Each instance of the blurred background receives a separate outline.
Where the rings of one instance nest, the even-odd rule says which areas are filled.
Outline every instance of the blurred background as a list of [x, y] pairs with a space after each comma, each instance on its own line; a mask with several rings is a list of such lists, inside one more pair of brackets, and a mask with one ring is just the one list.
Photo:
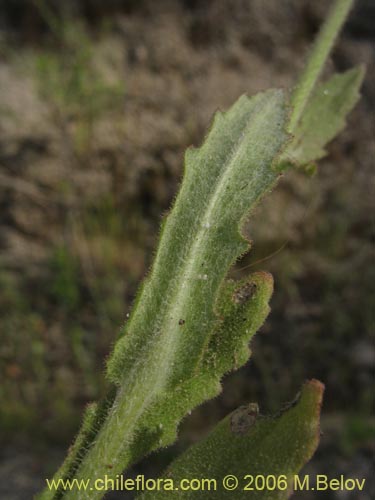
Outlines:
[[[183, 152], [190, 144], [199, 145], [216, 108], [226, 109], [241, 93], [293, 85], [309, 46], [331, 2], [322, 0], [95, 0], [2, 0], [0, 4], [0, 337], [0, 497], [9, 500], [31, 498], [60, 463], [79, 426], [83, 408], [105, 392], [104, 361], [132, 303], [135, 292], [150, 264], [162, 215], [168, 209], [181, 180]], [[253, 355], [249, 365], [225, 379], [223, 396], [198, 408], [183, 424], [178, 444], [144, 461], [133, 471], [155, 477], [176, 454], [205, 434], [218, 420], [244, 402], [259, 401], [262, 413], [273, 412], [296, 394], [305, 379], [315, 377], [326, 384], [320, 448], [304, 472], [367, 478], [366, 490], [362, 493], [320, 492], [319, 499], [369, 499], [375, 495], [374, 479], [370, 475], [374, 451], [374, 285], [373, 208], [374, 110], [375, 92], [374, 81], [375, 3], [370, 0], [359, 0], [328, 64], [327, 75], [363, 62], [368, 67], [361, 101], [350, 116], [346, 130], [329, 147], [329, 153], [312, 178], [300, 172], [289, 172], [271, 195], [259, 207], [246, 228], [253, 241], [253, 249], [231, 273], [237, 277], [260, 268], [271, 271], [276, 279], [271, 314], [252, 345]], [[300, 492], [294, 498], [311, 499], [313, 494]], [[108, 499], [125, 498], [124, 494], [107, 494]]]

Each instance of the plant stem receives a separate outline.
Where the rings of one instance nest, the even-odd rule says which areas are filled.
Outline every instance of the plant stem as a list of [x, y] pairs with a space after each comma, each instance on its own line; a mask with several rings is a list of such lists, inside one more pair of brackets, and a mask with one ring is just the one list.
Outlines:
[[332, 6], [328, 15], [316, 39], [306, 63], [305, 67], [292, 95], [291, 101], [293, 109], [290, 120], [289, 126], [289, 130], [292, 134], [299, 121], [327, 59], [331, 51], [337, 36], [345, 21], [348, 14], [354, 3], [354, 0], [336, 0]]

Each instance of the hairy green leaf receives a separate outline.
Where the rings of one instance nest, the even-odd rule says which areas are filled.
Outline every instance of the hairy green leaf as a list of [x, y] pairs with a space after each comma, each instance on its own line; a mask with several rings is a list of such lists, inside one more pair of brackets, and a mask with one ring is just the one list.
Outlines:
[[319, 79], [321, 73], [334, 44], [335, 40], [343, 25], [351, 8], [352, 8], [355, 0], [334, 0], [331, 4], [328, 14], [316, 38], [306, 62], [305, 67], [293, 91], [291, 99], [292, 109], [288, 130], [292, 133], [295, 131], [301, 118], [304, 114], [313, 92]]
[[[111, 405], [89, 419], [96, 424], [78, 439], [83, 445], [74, 448], [71, 455], [56, 477], [85, 479], [116, 475], [149, 452], [174, 441], [179, 422], [190, 409], [221, 392], [220, 380], [224, 373], [244, 363], [249, 358], [248, 341], [263, 322], [269, 310], [268, 302], [272, 291], [272, 278], [266, 273], [258, 273], [239, 283], [224, 281], [227, 272], [236, 259], [249, 249], [249, 243], [241, 234], [242, 224], [261, 197], [273, 187], [280, 174], [273, 168], [281, 151], [290, 139], [285, 131], [288, 114], [283, 91], [271, 90], [250, 98], [243, 96], [225, 113], [217, 113], [205, 141], [199, 149], [190, 148], [186, 153], [184, 179], [172, 210], [164, 222], [154, 264], [138, 295], [131, 315], [108, 363], [108, 377], [118, 389]], [[43, 498], [101, 498], [102, 492], [45, 492]]]
[[[328, 54], [354, 0], [336, 0], [318, 37], [301, 78], [292, 95], [292, 113], [288, 116], [283, 91], [273, 90], [249, 98], [243, 95], [226, 113], [217, 113], [204, 143], [200, 148], [186, 151], [184, 179], [172, 211], [162, 226], [161, 237], [152, 269], [139, 291], [132, 313], [121, 334], [107, 365], [107, 375], [113, 387], [104, 401], [88, 409], [81, 432], [55, 479], [95, 480], [102, 477], [112, 478], [149, 452], [174, 441], [179, 422], [193, 407], [218, 394], [223, 374], [242, 365], [249, 357], [248, 343], [269, 312], [268, 302], [272, 291], [272, 279], [267, 273], [256, 273], [242, 282], [224, 282], [231, 265], [251, 246], [241, 234], [243, 222], [262, 196], [273, 188], [282, 170], [295, 163], [303, 166], [324, 155], [324, 145], [341, 129], [346, 114], [354, 104], [362, 75], [357, 70], [333, 78], [322, 87], [315, 86]], [[218, 439], [222, 439], [224, 460], [220, 461], [219, 468], [244, 453], [260, 471], [283, 470], [288, 474], [297, 469], [311, 454], [316, 442], [316, 410], [320, 385], [312, 383], [304, 389], [300, 403], [277, 420], [262, 419], [241, 438], [231, 431], [228, 438], [228, 422], [224, 421], [200, 451], [202, 464], [210, 467], [213, 450], [219, 446]], [[104, 491], [65, 490], [63, 486], [56, 491], [45, 490], [41, 499], [99, 499]], [[287, 130], [295, 137], [291, 142]], [[262, 449], [255, 448], [261, 441]]]
[[281, 167], [285, 166], [285, 162], [297, 166], [304, 167], [321, 158], [326, 154], [324, 147], [344, 128], [346, 117], [352, 109], [360, 97], [359, 91], [364, 75], [364, 70], [361, 66], [340, 74], [336, 74], [327, 81], [317, 86], [307, 105], [300, 121], [293, 131], [294, 138], [283, 155], [281, 162]]
[[[319, 420], [323, 389], [321, 382], [313, 380], [305, 384], [299, 396], [278, 415], [271, 417], [259, 416], [257, 405], [253, 403], [239, 408], [219, 423], [205, 439], [192, 446], [169, 466], [162, 478], [173, 480], [174, 491], [149, 491], [137, 498], [141, 500], [160, 500], [174, 498], [190, 500], [207, 499], [225, 499], [280, 500], [288, 498], [293, 488], [294, 477], [313, 454], [319, 441]], [[179, 486], [181, 480], [199, 479], [201, 478], [216, 479], [216, 488], [211, 487], [210, 491], [202, 489], [195, 491], [183, 491]], [[265, 477], [276, 476], [276, 489], [272, 491], [266, 487], [258, 492], [253, 484], [251, 485], [249, 475], [255, 477], [259, 475]], [[227, 491], [223, 485], [223, 479], [229, 475], [234, 475], [238, 480], [238, 487]], [[244, 490], [247, 484], [254, 490]], [[274, 485], [272, 480], [269, 484], [271, 489]]]

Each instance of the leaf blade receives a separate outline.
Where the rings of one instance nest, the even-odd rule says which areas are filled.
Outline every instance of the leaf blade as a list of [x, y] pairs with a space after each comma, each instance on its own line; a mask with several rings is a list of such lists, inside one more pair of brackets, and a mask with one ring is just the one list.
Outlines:
[[[250, 247], [241, 234], [243, 221], [262, 196], [274, 186], [280, 175], [274, 168], [274, 164], [289, 139], [286, 129], [288, 114], [284, 92], [272, 90], [250, 98], [243, 96], [225, 113], [218, 113], [204, 143], [199, 149], [187, 151], [184, 181], [172, 211], [163, 225], [162, 236], [151, 273], [144, 282], [130, 318], [108, 364], [108, 377], [119, 388], [112, 405], [98, 424], [93, 440], [71, 458], [69, 471], [63, 466], [56, 477], [83, 479], [108, 476], [114, 477], [145, 454], [174, 441], [179, 420], [191, 409], [205, 400], [214, 397], [220, 390], [220, 380], [224, 367], [228, 372], [228, 353], [224, 356], [226, 361], [216, 366], [207, 362], [206, 353], [208, 349], [220, 358], [210, 340], [214, 331], [220, 330], [221, 319], [217, 303], [226, 274], [233, 262]], [[264, 281], [265, 294], [259, 278], [259, 301], [255, 293], [253, 311], [256, 315], [252, 328], [261, 325], [268, 312], [268, 301], [271, 290], [268, 282]], [[43, 498], [101, 498], [101, 492], [59, 492], [55, 494], [45, 491]], [[242, 364], [249, 354], [242, 345], [238, 348]], [[239, 335], [239, 342], [244, 343], [244, 337], [250, 338], [255, 332], [250, 327], [244, 336]]]
[[304, 167], [326, 155], [325, 146], [346, 126], [346, 117], [354, 107], [360, 97], [359, 90], [364, 77], [364, 68], [360, 66], [351, 69], [341, 74], [335, 74], [326, 82], [319, 84], [307, 105], [301, 120], [293, 131], [294, 137], [281, 159], [281, 164], [290, 163], [298, 167]]
[[[254, 500], [280, 500], [288, 498], [291, 492], [292, 479], [312, 456], [318, 444], [320, 432], [319, 417], [324, 386], [319, 382], [313, 379], [305, 384], [297, 401], [293, 402], [288, 408], [275, 417], [254, 417], [254, 404], [240, 408], [220, 422], [206, 438], [191, 447], [171, 464], [162, 477], [172, 479], [177, 488], [182, 479], [213, 478], [217, 483], [217, 490], [208, 492], [211, 499], [223, 499], [228, 498], [242, 500], [250, 497]], [[273, 475], [277, 477], [284, 474], [290, 483], [286, 489], [272, 491], [265, 489], [258, 491], [244, 491], [243, 488], [247, 482], [243, 479], [247, 474], [266, 476]], [[144, 492], [138, 500], [166, 500], [170, 498], [177, 498], [185, 500], [195, 500], [207, 498], [208, 491], [161, 491]], [[222, 486], [222, 479], [229, 474], [234, 474], [239, 480], [239, 487], [231, 491], [225, 490]]]

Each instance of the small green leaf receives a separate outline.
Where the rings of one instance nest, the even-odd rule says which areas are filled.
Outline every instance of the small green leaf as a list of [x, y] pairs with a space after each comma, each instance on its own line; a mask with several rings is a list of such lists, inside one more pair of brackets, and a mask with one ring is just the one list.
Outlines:
[[[280, 413], [272, 417], [258, 415], [257, 405], [253, 403], [238, 409], [221, 421], [206, 438], [190, 448], [170, 465], [163, 476], [173, 480], [174, 487], [178, 486], [182, 479], [195, 479], [204, 478], [216, 480], [216, 491], [184, 491], [180, 490], [147, 492], [140, 496], [139, 500], [168, 500], [172, 498], [194, 500], [210, 498], [210, 500], [221, 499], [283, 500], [289, 497], [293, 489], [293, 480], [303, 466], [312, 456], [318, 444], [320, 431], [319, 424], [320, 410], [324, 387], [320, 382], [313, 380], [305, 384], [299, 396]], [[244, 490], [251, 480], [247, 475], [281, 478], [278, 489]], [[223, 487], [223, 479], [228, 475], [235, 475], [239, 482], [237, 489], [229, 491]]]
[[289, 130], [292, 134], [296, 130], [301, 117], [304, 113], [314, 91], [321, 73], [334, 44], [336, 38], [341, 29], [350, 10], [353, 6], [355, 0], [336, 0], [332, 3], [326, 18], [316, 38], [311, 51], [307, 59], [305, 67], [293, 91], [291, 99], [292, 109], [289, 126]]
[[307, 105], [300, 121], [292, 132], [294, 137], [281, 159], [279, 168], [284, 169], [287, 163], [301, 167], [306, 167], [326, 155], [325, 146], [330, 141], [345, 127], [346, 117], [352, 109], [360, 97], [359, 91], [364, 75], [364, 67], [358, 67], [341, 74], [336, 74], [327, 81], [317, 86]]

